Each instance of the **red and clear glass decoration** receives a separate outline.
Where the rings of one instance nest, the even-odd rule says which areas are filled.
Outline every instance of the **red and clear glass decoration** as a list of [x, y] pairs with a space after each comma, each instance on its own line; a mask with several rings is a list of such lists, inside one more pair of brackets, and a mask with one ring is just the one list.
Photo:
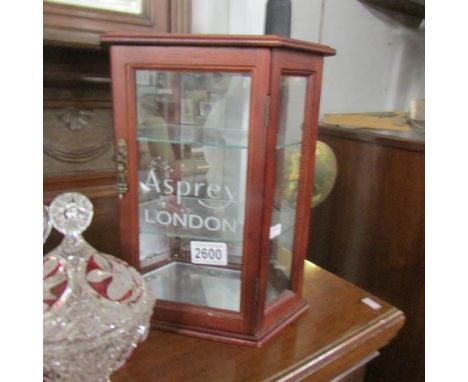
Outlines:
[[113, 256], [99, 252], [85, 241], [81, 235], [91, 222], [94, 208], [88, 198], [78, 193], [64, 193], [52, 201], [48, 211], [44, 210], [44, 228], [48, 219], [54, 228], [65, 235], [60, 245], [43, 258], [43, 334], [44, 356], [43, 361], [45, 381], [108, 381], [112, 372], [123, 365], [135, 347], [147, 337], [155, 299], [143, 278], [134, 268]]

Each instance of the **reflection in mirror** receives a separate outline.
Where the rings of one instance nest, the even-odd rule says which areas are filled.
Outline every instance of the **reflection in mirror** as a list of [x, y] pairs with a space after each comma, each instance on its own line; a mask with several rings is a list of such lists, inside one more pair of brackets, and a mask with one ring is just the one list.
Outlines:
[[119, 12], [129, 14], [141, 14], [143, 9], [143, 0], [45, 0], [46, 2], [58, 4], [68, 5], [86, 8], [96, 9], [110, 11]]

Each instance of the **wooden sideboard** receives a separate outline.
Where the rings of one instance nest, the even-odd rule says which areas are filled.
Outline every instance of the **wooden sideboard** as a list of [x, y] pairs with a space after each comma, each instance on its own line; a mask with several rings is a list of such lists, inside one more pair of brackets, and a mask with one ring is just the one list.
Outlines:
[[[191, 0], [142, 0], [142, 13], [137, 15], [96, 9], [91, 7], [66, 5], [44, 0], [43, 9], [44, 46], [43, 79], [44, 107], [43, 202], [48, 205], [55, 196], [65, 191], [78, 191], [88, 196], [94, 204], [95, 216], [92, 225], [84, 235], [87, 240], [102, 251], [119, 256], [117, 206], [116, 170], [113, 131], [109, 50], [100, 48], [99, 39], [101, 34], [110, 31], [121, 32], [188, 33], [191, 29]], [[56, 246], [62, 237], [54, 229], [44, 248], [45, 253]]]
[[[87, 6], [68, 5], [45, 0], [43, 4], [43, 34], [45, 43], [56, 45], [68, 45], [98, 48], [100, 35], [107, 32], [164, 33], [186, 33], [191, 31], [191, 0], [141, 0], [141, 11], [138, 15], [131, 12], [114, 11], [103, 9], [99, 9], [99, 5], [104, 6], [106, 2], [96, 2], [97, 7]], [[111, 9], [113, 4], [107, 4]]]
[[424, 163], [424, 135], [408, 132], [379, 131], [370, 129], [355, 129], [333, 126], [320, 126], [319, 139], [331, 146], [337, 156], [338, 174], [335, 186], [327, 200], [312, 210], [308, 259], [343, 278], [381, 297], [404, 312], [407, 321], [401, 333], [392, 344], [382, 351], [382, 355], [368, 366], [367, 381], [424, 381]]
[[[186, 381], [196, 382], [221, 381], [359, 381], [366, 362], [378, 355], [378, 351], [392, 340], [404, 323], [404, 317], [402, 312], [378, 298], [307, 261], [304, 272], [304, 296], [309, 304], [309, 310], [295, 322], [283, 330], [260, 348], [237, 345], [190, 337], [172, 333], [151, 330], [148, 339], [137, 347], [127, 364], [111, 376], [113, 382]], [[379, 304], [380, 309], [375, 309], [361, 301], [367, 297]]]

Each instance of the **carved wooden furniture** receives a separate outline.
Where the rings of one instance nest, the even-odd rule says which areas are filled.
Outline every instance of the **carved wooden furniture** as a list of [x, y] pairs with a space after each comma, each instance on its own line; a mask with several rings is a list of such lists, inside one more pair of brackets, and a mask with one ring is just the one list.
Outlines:
[[[274, 338], [264, 347], [254, 348], [222, 343], [157, 331], [151, 331], [147, 340], [137, 348], [127, 364], [112, 376], [113, 382], [180, 381], [204, 382], [209, 381], [332, 381], [361, 381], [364, 365], [378, 355], [379, 350], [391, 341], [403, 324], [404, 320], [402, 313], [390, 305], [345, 281], [308, 262], [305, 263], [303, 295], [310, 305], [308, 312]], [[375, 310], [361, 301], [368, 297], [382, 306]]]
[[[121, 249], [117, 241], [107, 239], [106, 234], [116, 238], [119, 234], [117, 209], [116, 169], [113, 130], [111, 87], [108, 50], [99, 48], [99, 36], [106, 31], [126, 32], [147, 31], [162, 33], [190, 32], [191, 12], [191, 0], [135, 0], [120, 3], [142, 3], [142, 12], [134, 14], [62, 4], [55, 1], [44, 1], [44, 153], [43, 157], [44, 189], [44, 203], [48, 204], [57, 194], [66, 191], [80, 191], [91, 199], [95, 207], [95, 223], [84, 235], [101, 251], [118, 255]], [[54, 232], [46, 243], [45, 249], [46, 253], [60, 242], [60, 235]]]
[[[104, 233], [118, 235], [118, 226], [116, 212], [117, 193], [115, 187], [115, 169], [113, 135], [112, 105], [110, 88], [109, 59], [106, 51], [45, 45], [44, 50], [44, 86], [43, 141], [44, 145], [43, 160], [43, 171], [44, 203], [48, 204], [58, 194], [65, 191], [80, 191], [89, 197], [95, 206], [95, 215], [96, 223], [86, 234], [88, 239], [102, 251], [118, 255], [121, 249], [111, 241], [105, 239]], [[46, 252], [58, 244], [62, 238], [54, 231], [44, 247]]]
[[308, 258], [322, 267], [384, 299], [403, 311], [407, 319], [404, 329], [398, 337], [368, 369], [368, 381], [424, 381], [424, 164], [425, 158], [424, 138], [413, 132], [395, 132], [370, 129], [353, 129], [326, 125], [319, 128], [319, 139], [331, 146], [336, 155], [338, 163], [338, 174], [335, 186], [327, 200], [313, 210]]
[[[191, 0], [139, 0], [127, 1], [127, 4], [134, 5], [134, 9], [128, 9], [114, 10], [107, 8], [104, 2], [96, 2], [95, 7], [78, 6], [76, 1], [56, 0], [45, 0], [43, 5], [44, 11], [44, 40], [48, 43], [98, 47], [100, 35], [107, 32], [171, 33], [187, 33], [191, 31]], [[121, 2], [123, 7], [126, 2]]]
[[121, 170], [118, 175], [121, 249], [125, 260], [145, 273], [157, 296], [154, 324], [158, 327], [204, 337], [245, 344], [260, 345], [308, 308], [301, 296], [303, 261], [306, 253], [309, 218], [308, 207], [311, 199], [315, 146], [323, 57], [335, 54], [334, 50], [325, 46], [271, 36], [228, 36], [109, 34], [102, 37], [103, 43], [110, 45], [117, 161]]

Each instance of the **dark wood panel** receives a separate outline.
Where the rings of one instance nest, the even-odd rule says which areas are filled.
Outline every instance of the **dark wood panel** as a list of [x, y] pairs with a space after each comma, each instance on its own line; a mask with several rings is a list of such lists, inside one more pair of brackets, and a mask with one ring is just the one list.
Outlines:
[[[60, 185], [58, 190], [46, 185], [44, 186], [51, 190], [44, 192], [43, 200], [44, 204], [49, 205], [53, 198], [62, 192], [73, 191], [79, 191], [88, 197], [93, 204], [94, 210], [94, 216], [91, 225], [83, 234], [84, 238], [94, 247], [100, 251], [106, 253], [122, 258], [119, 237], [119, 226], [117, 205], [118, 201], [117, 192], [115, 185], [88, 187], [77, 187], [76, 183], [65, 183]], [[44, 246], [44, 255], [60, 244], [63, 236], [55, 230], [52, 230], [51, 234]], [[64, 186], [64, 184], [68, 184], [68, 187]]]
[[299, 319], [288, 327], [262, 348], [245, 347], [157, 331], [151, 331], [147, 340], [137, 348], [126, 365], [112, 376], [113, 382], [162, 381], [227, 381], [299, 381], [307, 377], [307, 381], [328, 381], [349, 369], [390, 342], [403, 324], [404, 319], [402, 313], [376, 297], [371, 297], [383, 306], [380, 310], [374, 310], [360, 301], [368, 293], [310, 263], [306, 263], [304, 274], [304, 296], [311, 308]]
[[[170, 32], [189, 33], [191, 28], [191, 0], [145, 0], [143, 15], [127, 15], [117, 12], [103, 11], [80, 7], [55, 4], [44, 2], [44, 111], [48, 112], [63, 108], [69, 110], [111, 110], [112, 106], [109, 53], [107, 49], [99, 49], [99, 35], [106, 31], [127, 32]], [[92, 224], [84, 235], [91, 245], [102, 251], [120, 256], [121, 252], [118, 238], [119, 230], [118, 221], [115, 164], [113, 160], [113, 140], [111, 135], [109, 141], [110, 149], [106, 151], [106, 158], [100, 157], [99, 162], [92, 159], [74, 163], [49, 158], [48, 154], [44, 153], [44, 203], [49, 204], [53, 197], [62, 192], [71, 191], [82, 192], [90, 198], [94, 205], [95, 215]], [[63, 237], [54, 230], [44, 247], [45, 254], [59, 244]], [[112, 130], [111, 121], [108, 127]]]
[[[121, 254], [118, 238], [117, 199], [115, 164], [113, 158], [113, 131], [111, 111], [112, 105], [110, 88], [109, 57], [107, 51], [45, 46], [44, 51], [44, 115], [52, 116], [44, 121], [44, 143], [52, 142], [60, 154], [53, 158], [45, 147], [43, 161], [44, 168], [43, 191], [43, 202], [48, 205], [54, 197], [63, 192], [81, 192], [90, 198], [94, 206], [94, 218], [92, 224], [84, 234], [85, 239], [98, 250], [118, 256]], [[100, 138], [106, 150], [97, 151], [94, 156], [92, 149], [86, 157], [79, 149], [83, 144], [80, 133], [80, 129], [86, 134], [88, 144], [94, 149], [94, 142], [88, 137], [101, 129], [101, 135], [96, 135], [96, 141]], [[48, 252], [59, 244], [63, 236], [54, 230], [44, 246], [44, 253]], [[80, 122], [80, 111], [84, 111], [83, 126], [73, 126], [75, 133], [71, 134], [67, 122], [74, 120], [66, 118], [68, 113], [75, 114], [74, 118]], [[48, 133], [55, 116], [61, 119], [61, 125], [57, 127], [53, 137], [49, 137]], [[70, 140], [64, 142], [58, 134], [61, 127]], [[101, 118], [94, 123], [96, 114], [101, 115], [106, 112], [106, 119]], [[102, 132], [103, 127], [110, 133], [103, 137]], [[76, 135], [77, 145], [74, 144], [73, 135]]]
[[368, 373], [368, 381], [422, 381], [424, 377], [424, 143], [409, 142], [406, 148], [399, 140], [393, 141], [389, 138], [384, 144], [372, 137], [373, 133], [349, 130], [346, 134], [337, 134], [336, 129], [321, 127], [319, 139], [330, 145], [336, 154], [338, 163], [338, 175], [335, 187], [327, 200], [314, 209], [310, 233], [310, 244], [308, 258], [330, 271], [382, 297], [403, 311], [407, 317], [407, 323], [401, 334], [394, 343], [382, 352], [382, 356], [371, 364]]
[[[111, 107], [109, 55], [107, 50], [76, 48], [44, 45], [43, 50], [43, 72], [44, 90], [46, 99], [60, 100], [64, 97], [55, 97], [51, 90], [56, 88], [65, 89], [78, 95], [83, 92], [82, 88], [89, 89], [86, 95], [93, 89], [96, 93], [93, 99], [107, 100]], [[65, 100], [71, 98], [70, 96], [65, 96]]]
[[130, 32], [163, 33], [189, 33], [191, 29], [191, 0], [143, 0], [143, 12], [139, 14], [129, 14], [118, 12], [44, 2], [44, 40], [47, 44], [56, 45], [81, 46], [99, 48], [99, 38], [101, 34], [112, 31], [126, 33]]
[[[44, 189], [49, 192], [51, 184], [58, 191], [60, 181], [64, 181], [63, 190], [76, 180], [76, 188], [91, 186], [98, 177], [107, 178], [110, 172], [115, 172], [113, 138], [112, 105], [110, 88], [109, 57], [107, 52], [59, 47], [44, 46], [44, 118], [43, 135], [44, 155], [43, 159]], [[88, 174], [91, 184], [87, 185], [83, 181]], [[114, 179], [106, 184], [116, 183]]]
[[327, 124], [321, 124], [320, 129], [321, 134], [328, 136], [363, 142], [374, 143], [382, 146], [405, 149], [424, 153], [425, 149], [424, 138], [424, 133], [413, 131], [395, 131], [382, 129], [368, 128], [353, 128]]

